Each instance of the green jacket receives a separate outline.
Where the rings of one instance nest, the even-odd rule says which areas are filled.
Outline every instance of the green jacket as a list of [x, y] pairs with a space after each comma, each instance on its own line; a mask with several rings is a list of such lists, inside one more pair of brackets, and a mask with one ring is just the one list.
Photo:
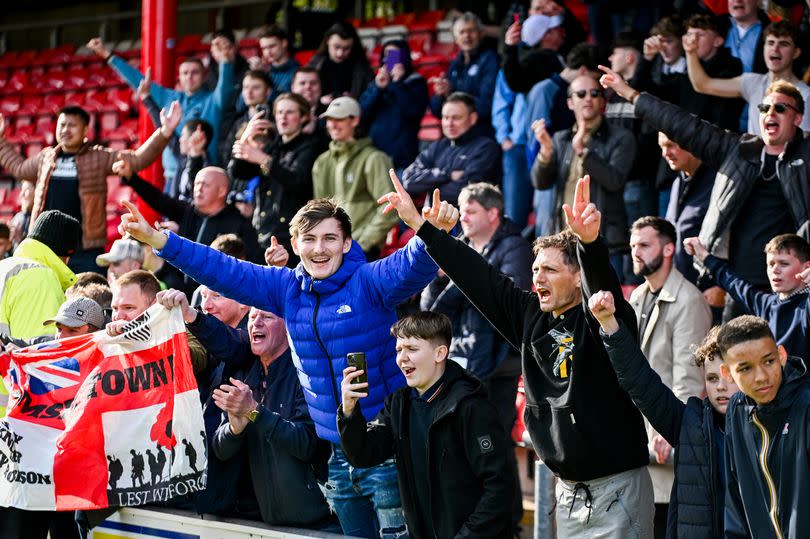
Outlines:
[[353, 142], [331, 142], [329, 149], [318, 157], [314, 164], [312, 173], [315, 198], [334, 197], [345, 208], [352, 220], [352, 236], [366, 252], [371, 248], [383, 243], [388, 232], [397, 221], [396, 213], [383, 214], [377, 199], [393, 189], [388, 172], [393, 166], [391, 159], [383, 152], [373, 147], [370, 138], [364, 138]]
[[54, 325], [43, 326], [42, 322], [54, 316], [65, 299], [64, 291], [75, 282], [76, 277], [63, 261], [46, 246], [37, 240], [29, 238], [22, 241], [11, 257], [0, 261], [0, 331], [15, 338], [24, 339], [55, 333]]

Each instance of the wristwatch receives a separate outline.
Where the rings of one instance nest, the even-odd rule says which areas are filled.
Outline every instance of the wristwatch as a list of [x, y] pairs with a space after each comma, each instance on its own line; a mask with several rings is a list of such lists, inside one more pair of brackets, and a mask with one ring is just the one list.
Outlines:
[[255, 423], [257, 420], [260, 414], [260, 407], [258, 404], [257, 407], [253, 410], [247, 413], [246, 417], [251, 423]]

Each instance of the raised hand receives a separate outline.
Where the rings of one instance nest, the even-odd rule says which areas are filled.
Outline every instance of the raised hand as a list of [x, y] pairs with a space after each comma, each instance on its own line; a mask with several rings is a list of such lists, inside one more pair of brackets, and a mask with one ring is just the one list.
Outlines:
[[448, 233], [452, 231], [459, 219], [460, 215], [459, 211], [452, 205], [445, 201], [441, 201], [439, 189], [434, 189], [432, 200], [432, 204], [430, 208], [423, 208], [422, 213], [423, 218], [437, 228], [441, 229]]
[[284, 246], [279, 244], [275, 236], [271, 236], [271, 245], [265, 250], [264, 257], [265, 261], [268, 266], [285, 267], [289, 259], [289, 254]]
[[137, 88], [136, 93], [137, 96], [140, 101], [144, 101], [150, 94], [151, 80], [151, 67], [148, 67], [145, 72], [143, 77]]
[[548, 132], [544, 119], [539, 119], [532, 122], [531, 127], [536, 139], [540, 145], [540, 150], [539, 154], [543, 160], [547, 162], [551, 159], [553, 148], [553, 143], [551, 135]]
[[384, 66], [379, 68], [375, 77], [375, 83], [377, 87], [382, 89], [386, 88], [389, 84], [391, 80], [391, 75], [386, 67]]
[[245, 141], [235, 141], [232, 148], [232, 155], [234, 158], [243, 160], [255, 164], [260, 165], [265, 162], [266, 162], [269, 156], [260, 149], [255, 146], [256, 143], [251, 140]]
[[588, 174], [577, 181], [574, 198], [573, 206], [566, 204], [563, 205], [566, 223], [574, 234], [577, 236], [582, 243], [587, 244], [596, 240], [598, 236], [601, 222], [601, 214], [594, 204], [590, 202], [590, 178]]
[[161, 131], [164, 136], [170, 138], [179, 124], [182, 117], [182, 108], [179, 102], [175, 100], [171, 102], [168, 111], [165, 107], [160, 111]]
[[255, 410], [258, 405], [253, 397], [251, 389], [243, 382], [234, 378], [230, 378], [231, 384], [222, 384], [219, 388], [214, 390], [212, 396], [215, 403], [219, 408], [227, 413], [231, 429], [234, 434], [240, 434], [247, 426], [249, 422], [246, 416], [250, 411]]
[[366, 371], [360, 370], [353, 366], [348, 366], [343, 371], [343, 379], [341, 383], [342, 403], [342, 409], [344, 416], [350, 416], [353, 412], [359, 399], [367, 396], [368, 383], [354, 383], [353, 381]]
[[109, 57], [110, 53], [109, 49], [105, 45], [103, 41], [100, 37], [95, 37], [90, 40], [85, 46], [100, 57], [105, 59]]
[[633, 88], [626, 83], [622, 76], [607, 66], [599, 65], [598, 68], [604, 73], [599, 80], [600, 84], [606, 89], [612, 89], [616, 94], [625, 99], [629, 100], [636, 92]]
[[689, 54], [696, 53], [697, 49], [697, 36], [693, 33], [688, 32], [682, 36], [682, 46], [685, 54]]
[[652, 36], [644, 40], [643, 47], [643, 55], [646, 60], [652, 61], [656, 55], [660, 52], [662, 47], [661, 42], [661, 36], [657, 35], [656, 36]]
[[122, 156], [119, 152], [118, 156], [118, 160], [114, 162], [111, 168], [113, 173], [122, 177], [128, 179], [132, 177], [134, 172], [131, 162], [129, 160], [122, 158]]
[[244, 142], [249, 140], [258, 135], [267, 135], [272, 127], [271, 122], [265, 118], [266, 114], [265, 110], [261, 110], [252, 117], [246, 126], [240, 138], [240, 141]]
[[597, 320], [605, 333], [611, 334], [618, 330], [619, 326], [615, 316], [616, 307], [612, 293], [607, 291], [598, 291], [589, 298], [588, 303], [589, 310]]
[[672, 447], [660, 434], [653, 437], [653, 450], [656, 455], [656, 459], [658, 464], [664, 464], [668, 462], [671, 455]]
[[396, 210], [400, 218], [408, 226], [416, 231], [421, 227], [425, 220], [415, 206], [411, 197], [403, 187], [393, 168], [389, 170], [389, 175], [393, 184], [394, 190], [382, 196], [377, 200], [378, 204], [386, 204], [382, 212], [386, 214], [392, 210]]
[[195, 321], [198, 314], [196, 310], [190, 306], [186, 295], [184, 292], [174, 289], [167, 289], [157, 293], [156, 298], [156, 302], [168, 309], [179, 307], [186, 323], [191, 323]]
[[810, 285], [810, 268], [807, 268], [796, 274], [796, 278], [801, 280], [804, 284], [805, 286]]
[[201, 125], [198, 125], [194, 132], [188, 137], [188, 155], [192, 157], [199, 157], [204, 155], [207, 144], [206, 136]]
[[506, 31], [505, 36], [504, 43], [509, 46], [517, 45], [521, 40], [521, 35], [522, 27], [521, 23], [519, 21], [511, 23]]
[[694, 257], [698, 262], [703, 263], [709, 254], [709, 253], [698, 237], [691, 237], [683, 240], [684, 249], [687, 254]]
[[121, 216], [121, 221], [118, 230], [122, 237], [126, 234], [139, 241], [159, 250], [165, 246], [167, 238], [164, 234], [158, 231], [149, 224], [134, 204], [126, 200], [122, 200], [121, 203], [129, 211]]
[[235, 58], [236, 51], [234, 45], [229, 41], [223, 37], [217, 37], [212, 41], [210, 51], [213, 58], [218, 64], [227, 63], [231, 63]]

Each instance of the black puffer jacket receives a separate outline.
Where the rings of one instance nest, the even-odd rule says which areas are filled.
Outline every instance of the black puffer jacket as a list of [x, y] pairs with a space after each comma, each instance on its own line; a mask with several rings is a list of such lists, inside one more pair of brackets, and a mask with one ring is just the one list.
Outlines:
[[[629, 240], [626, 212], [623, 197], [624, 187], [636, 157], [636, 142], [633, 133], [626, 129], [609, 125], [604, 119], [586, 145], [587, 151], [583, 164], [583, 174], [590, 174], [592, 202], [602, 211], [604, 236], [610, 249], [625, 248]], [[573, 155], [572, 139], [574, 134], [571, 129], [556, 132], [553, 136], [553, 151], [551, 161], [547, 164], [542, 164], [539, 158], [535, 160], [531, 170], [532, 181], [535, 188], [543, 190], [557, 186], [554, 209], [552, 220], [555, 224], [555, 231], [564, 228], [560, 215], [563, 202], [569, 203], [573, 201], [563, 201], [565, 183], [569, 173]]]
[[388, 396], [376, 419], [367, 424], [358, 407], [348, 419], [339, 410], [338, 421], [342, 447], [349, 462], [357, 467], [367, 467], [382, 463], [395, 453], [402, 505], [411, 536], [415, 538], [511, 538], [511, 502], [514, 486], [512, 476], [507, 470], [507, 451], [511, 450], [495, 409], [487, 400], [483, 384], [451, 360], [447, 360], [442, 388], [435, 393], [433, 419], [429, 430], [425, 456], [430, 480], [428, 486], [432, 522], [426, 523], [418, 508], [416, 482], [426, 479], [414, 477], [409, 425], [412, 390], [406, 386]]
[[[429, 310], [446, 314], [453, 322], [453, 337], [450, 354], [453, 358], [467, 358], [467, 370], [481, 379], [486, 379], [507, 357], [514, 358], [519, 362], [519, 352], [509, 344], [474, 306], [446, 275], [435, 279], [423, 290], [420, 305], [423, 310]], [[532, 260], [531, 249], [527, 241], [521, 237], [519, 229], [511, 220], [505, 219], [481, 253], [491, 265], [512, 279], [518, 287], [529, 291], [531, 287], [531, 268]]]
[[810, 377], [803, 359], [790, 357], [783, 369], [782, 384], [774, 400], [766, 405], [756, 405], [741, 392], [731, 398], [728, 405], [726, 428], [726, 471], [727, 493], [725, 517], [725, 537], [729, 539], [781, 537], [793, 539], [810, 537], [810, 513], [807, 509], [810, 496], [810, 388]]
[[[657, 129], [718, 172], [712, 192], [709, 206], [701, 228], [700, 239], [711, 253], [722, 258], [728, 258], [728, 231], [750, 193], [763, 165], [764, 141], [760, 137], [750, 134], [739, 135], [723, 130], [679, 108], [643, 92], [635, 101], [635, 114]], [[800, 129], [776, 162], [776, 172], [788, 204], [788, 210], [798, 234], [810, 240], [810, 142]]]
[[667, 530], [667, 538], [712, 539], [723, 535], [724, 486], [721, 480], [719, 454], [724, 448], [715, 443], [715, 424], [713, 408], [707, 399], [689, 398], [686, 404], [677, 398], [651, 367], [627, 328], [623, 324], [619, 331], [609, 336], [601, 334], [621, 387], [625, 389], [651, 424], [675, 449], [674, 457], [675, 477], [670, 497]]

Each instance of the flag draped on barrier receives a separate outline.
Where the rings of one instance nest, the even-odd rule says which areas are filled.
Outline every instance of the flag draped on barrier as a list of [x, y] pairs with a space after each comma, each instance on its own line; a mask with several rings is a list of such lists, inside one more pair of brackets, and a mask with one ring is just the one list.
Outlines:
[[190, 361], [187, 338], [179, 309], [168, 310], [157, 304], [126, 326], [124, 334], [112, 338], [102, 332], [43, 344], [0, 355], [0, 371], [10, 395], [7, 417], [0, 419], [0, 505], [36, 510], [98, 509], [110, 506], [136, 506], [202, 490], [205, 486], [206, 446], [199, 394]]

